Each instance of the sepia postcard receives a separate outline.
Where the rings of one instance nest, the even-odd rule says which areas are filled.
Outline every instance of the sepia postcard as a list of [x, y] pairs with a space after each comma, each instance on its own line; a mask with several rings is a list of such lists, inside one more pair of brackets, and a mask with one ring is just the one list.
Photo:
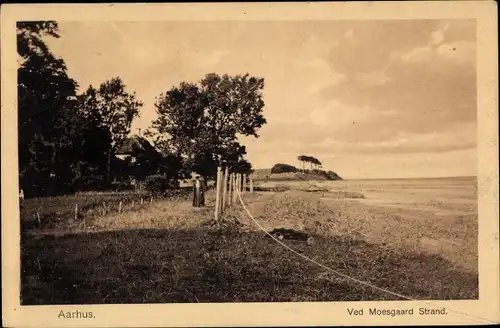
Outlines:
[[497, 9], [494, 1], [395, 2], [96, 4], [13, 4], [1, 6], [2, 315], [5, 327], [156, 327], [428, 325], [496, 324], [500, 323], [499, 276], [498, 71]]

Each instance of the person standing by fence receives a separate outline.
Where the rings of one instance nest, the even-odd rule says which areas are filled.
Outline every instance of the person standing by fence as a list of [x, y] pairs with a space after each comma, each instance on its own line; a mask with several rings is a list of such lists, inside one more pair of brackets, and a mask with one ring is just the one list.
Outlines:
[[204, 194], [204, 186], [203, 179], [199, 176], [198, 175], [194, 178], [193, 183], [193, 207], [202, 207], [205, 205]]

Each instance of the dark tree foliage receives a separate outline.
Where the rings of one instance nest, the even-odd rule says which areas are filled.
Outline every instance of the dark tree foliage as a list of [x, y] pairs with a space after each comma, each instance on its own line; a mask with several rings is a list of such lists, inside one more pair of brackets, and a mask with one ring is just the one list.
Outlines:
[[252, 166], [250, 162], [244, 159], [243, 159], [235, 163], [231, 168], [231, 173], [249, 174], [254, 172], [253, 171]]
[[[93, 116], [100, 121], [102, 126], [108, 128], [112, 139], [112, 146], [115, 148], [125, 139], [130, 132], [132, 121], [139, 116], [139, 111], [143, 104], [141, 101], [137, 100], [135, 92], [131, 93], [127, 92], [125, 85], [120, 77], [115, 77], [102, 83], [97, 91], [92, 90], [95, 95], [95, 106], [93, 111], [87, 114]], [[94, 88], [91, 85], [88, 91]]]
[[148, 143], [132, 156], [137, 160], [133, 162], [118, 159], [114, 155], [129, 133], [132, 122], [138, 115], [143, 104], [136, 97], [135, 93], [127, 93], [125, 85], [119, 76], [104, 82], [97, 88], [90, 86], [83, 94], [77, 95], [78, 84], [68, 76], [65, 61], [55, 57], [43, 40], [47, 37], [59, 38], [57, 21], [36, 21], [17, 23], [17, 48], [19, 57], [18, 82], [19, 161], [20, 185], [27, 197], [38, 195], [51, 195], [57, 192], [65, 193], [83, 189], [99, 189], [109, 185], [113, 172], [115, 177], [125, 177], [131, 174], [139, 179], [158, 174], [174, 179], [188, 177], [193, 170], [207, 177], [214, 177], [218, 165], [232, 166], [232, 172], [247, 173], [252, 171], [251, 164], [242, 157], [247, 153], [245, 147], [238, 141], [238, 136], [258, 136], [258, 129], [267, 122], [262, 114], [264, 103], [262, 99], [264, 79], [252, 77], [247, 74], [234, 76], [209, 74], [197, 84], [183, 83], [160, 95], [156, 103], [158, 118], [152, 125], [152, 134], [158, 151]]
[[111, 165], [117, 161], [111, 154], [110, 149], [130, 132], [131, 121], [138, 115], [138, 109], [142, 104], [135, 99], [135, 94], [128, 94], [121, 79], [115, 78], [103, 83], [97, 91], [91, 87], [83, 94], [77, 96], [77, 83], [68, 76], [64, 60], [55, 57], [43, 40], [44, 36], [59, 38], [57, 22], [51, 21], [17, 22], [17, 51], [20, 58], [18, 72], [18, 124], [19, 146], [19, 171], [20, 185], [26, 197], [71, 192], [80, 189], [90, 189], [101, 188]]
[[273, 174], [286, 173], [292, 173], [297, 172], [297, 168], [291, 165], [281, 163], [277, 163], [279, 164], [275, 164], [271, 169], [271, 173]]
[[299, 157], [298, 155], [298, 159], [302, 164], [302, 169], [305, 169], [305, 163], [309, 163], [311, 171], [313, 168], [318, 169], [322, 164], [317, 158], [310, 156], [304, 155], [300, 155]]
[[18, 22], [17, 27], [17, 37], [18, 55], [22, 58], [18, 72], [18, 120], [20, 184], [27, 196], [34, 194], [53, 194], [56, 190], [63, 192], [71, 189], [74, 181], [78, 176], [78, 168], [77, 161], [80, 150], [81, 131], [82, 121], [74, 107], [77, 83], [68, 77], [66, 65], [62, 59], [57, 59], [50, 51], [42, 39], [43, 34], [57, 37], [57, 22]]
[[149, 135], [153, 136], [155, 145], [166, 152], [171, 152], [185, 159], [184, 164], [188, 169], [208, 177], [215, 177], [217, 165], [244, 167], [243, 157], [246, 153], [246, 149], [238, 140], [237, 135], [258, 137], [258, 129], [267, 122], [262, 114], [264, 103], [261, 96], [264, 85], [264, 79], [252, 77], [247, 74], [233, 76], [212, 74], [206, 74], [204, 79], [198, 84], [184, 82], [159, 96], [155, 104], [158, 117], [152, 124]]
[[154, 195], [161, 196], [166, 194], [170, 191], [174, 189], [178, 188], [178, 184], [177, 180], [163, 175], [152, 175], [147, 178], [145, 185], [145, 189], [150, 193]]
[[158, 172], [170, 178], [183, 179], [190, 177], [190, 173], [184, 169], [184, 163], [182, 157], [176, 154], [162, 154], [161, 158], [155, 163], [158, 168]]
[[115, 165], [114, 153], [119, 145], [121, 145], [129, 133], [133, 119], [139, 116], [139, 110], [143, 104], [136, 99], [135, 93], [128, 93], [124, 84], [120, 77], [116, 77], [104, 82], [96, 89], [91, 85], [83, 94], [78, 97], [80, 113], [88, 123], [89, 134], [94, 133], [102, 138], [89, 140], [89, 146], [93, 147], [97, 150], [95, 158], [88, 159], [87, 164], [100, 176], [104, 174], [108, 183], [110, 182], [113, 172], [115, 177], [120, 176], [121, 169], [120, 164]]
[[326, 174], [329, 180], [343, 180], [338, 174], [332, 171], [327, 171]]
[[19, 56], [25, 59], [34, 54], [41, 56], [53, 56], [45, 43], [42, 39], [42, 36], [50, 36], [55, 38], [59, 38], [57, 21], [25, 21], [23, 22], [17, 22], [17, 49]]

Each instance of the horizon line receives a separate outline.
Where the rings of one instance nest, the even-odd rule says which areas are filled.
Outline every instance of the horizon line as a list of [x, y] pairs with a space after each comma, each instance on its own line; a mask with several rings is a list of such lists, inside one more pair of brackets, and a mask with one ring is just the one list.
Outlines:
[[[402, 176], [396, 177], [370, 177], [348, 178], [343, 178], [342, 176], [342, 180], [330, 180], [333, 181], [337, 181], [358, 180], [385, 180], [418, 179], [437, 179], [458, 178], [478, 178], [478, 175], [472, 175], [467, 175], [445, 176], [414, 176], [400, 177]], [[270, 168], [255, 168], [254, 171], [261, 170], [270, 170]], [[334, 172], [338, 174], [338, 173], [334, 171]]]

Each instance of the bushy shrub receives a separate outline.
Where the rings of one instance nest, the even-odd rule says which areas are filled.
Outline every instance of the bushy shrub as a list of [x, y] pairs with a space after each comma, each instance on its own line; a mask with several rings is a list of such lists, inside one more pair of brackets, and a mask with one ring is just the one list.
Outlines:
[[121, 181], [114, 183], [111, 184], [111, 190], [116, 191], [130, 191], [135, 189], [135, 186], [130, 182], [132, 181]]
[[152, 194], [158, 195], [162, 195], [166, 194], [170, 191], [179, 187], [178, 182], [176, 179], [166, 177], [162, 175], [154, 175], [146, 177], [144, 186], [146, 191]]
[[290, 173], [297, 172], [297, 168], [291, 165], [281, 163], [277, 163], [279, 164], [276, 164], [272, 167], [271, 172], [272, 174], [285, 173]]
[[336, 173], [332, 171], [328, 171], [327, 173], [326, 171], [327, 178], [330, 180], [342, 180], [342, 178]]

